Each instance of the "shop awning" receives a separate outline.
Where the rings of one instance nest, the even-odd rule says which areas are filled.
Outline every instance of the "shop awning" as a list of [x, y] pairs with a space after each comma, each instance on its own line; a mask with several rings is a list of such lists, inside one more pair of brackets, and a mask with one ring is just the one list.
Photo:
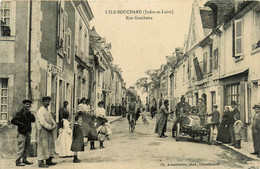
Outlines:
[[246, 68], [244, 69], [230, 73], [226, 75], [219, 78], [217, 79], [221, 80], [224, 80], [231, 77], [236, 76], [247, 75], [249, 71], [249, 68]]

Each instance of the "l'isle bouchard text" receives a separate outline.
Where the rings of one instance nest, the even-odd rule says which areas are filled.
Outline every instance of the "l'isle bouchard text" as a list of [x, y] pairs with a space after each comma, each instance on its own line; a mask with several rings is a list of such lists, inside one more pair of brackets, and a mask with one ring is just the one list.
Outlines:
[[[125, 15], [125, 19], [128, 20], [152, 20], [153, 18], [154, 17], [150, 15], [163, 14], [170, 14], [170, 15], [174, 14], [174, 10], [105, 10], [105, 14], [116, 14]], [[150, 16], [147, 16], [148, 15]]]

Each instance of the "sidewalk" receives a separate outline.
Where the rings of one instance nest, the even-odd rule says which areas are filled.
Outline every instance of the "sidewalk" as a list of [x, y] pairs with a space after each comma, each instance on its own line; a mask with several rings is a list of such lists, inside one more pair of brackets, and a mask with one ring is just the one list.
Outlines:
[[228, 144], [224, 144], [218, 141], [214, 140], [215, 142], [221, 146], [222, 146], [230, 150], [240, 154], [243, 156], [252, 160], [258, 160], [259, 162], [260, 158], [256, 158], [258, 157], [256, 155], [252, 155], [249, 153], [252, 153], [254, 151], [253, 146], [253, 142], [248, 142], [242, 141], [241, 144], [241, 149], [238, 149], [233, 146], [229, 146]]

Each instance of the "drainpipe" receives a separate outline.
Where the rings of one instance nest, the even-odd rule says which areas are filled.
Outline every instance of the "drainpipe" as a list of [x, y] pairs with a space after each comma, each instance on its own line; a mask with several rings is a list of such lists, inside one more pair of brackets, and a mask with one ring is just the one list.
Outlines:
[[32, 0], [30, 0], [29, 19], [29, 39], [28, 54], [28, 99], [31, 100], [32, 100], [32, 95], [31, 80], [31, 39], [32, 23]]

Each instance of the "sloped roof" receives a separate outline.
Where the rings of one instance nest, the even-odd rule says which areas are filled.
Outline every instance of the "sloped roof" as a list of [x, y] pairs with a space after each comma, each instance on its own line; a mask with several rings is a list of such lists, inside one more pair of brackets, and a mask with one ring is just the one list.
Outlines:
[[101, 37], [96, 31], [94, 25], [91, 30], [90, 28], [89, 35], [90, 37], [101, 38]]
[[211, 9], [207, 7], [202, 7], [204, 8], [200, 8], [200, 12], [203, 28], [204, 29], [212, 29], [214, 26], [214, 22], [213, 13]]

